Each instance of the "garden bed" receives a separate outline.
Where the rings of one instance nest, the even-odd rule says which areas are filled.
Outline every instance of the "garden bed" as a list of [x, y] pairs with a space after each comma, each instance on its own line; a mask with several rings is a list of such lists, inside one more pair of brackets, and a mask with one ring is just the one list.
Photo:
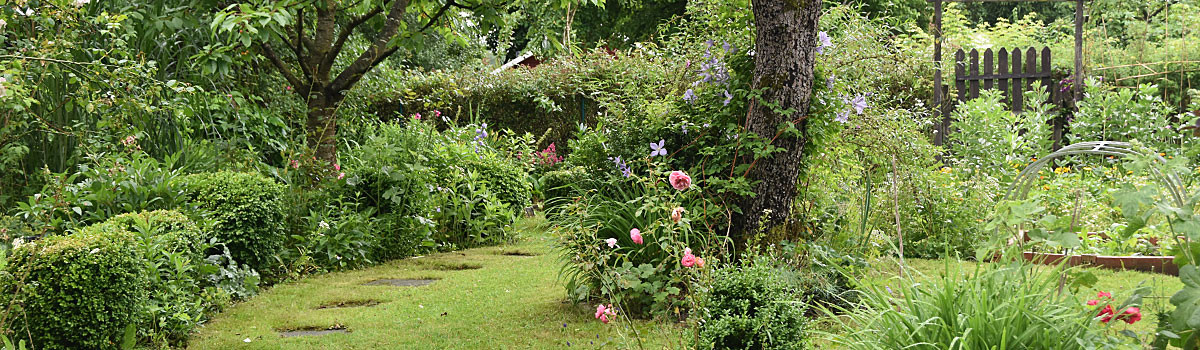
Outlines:
[[1085, 265], [1117, 270], [1129, 270], [1154, 272], [1177, 276], [1180, 268], [1173, 261], [1175, 257], [1167, 256], [1108, 256], [1088, 254], [1080, 255], [1073, 255], [1031, 252], [1023, 252], [1024, 260], [1042, 264], [1056, 264], [1066, 257], [1068, 265], [1073, 266]]

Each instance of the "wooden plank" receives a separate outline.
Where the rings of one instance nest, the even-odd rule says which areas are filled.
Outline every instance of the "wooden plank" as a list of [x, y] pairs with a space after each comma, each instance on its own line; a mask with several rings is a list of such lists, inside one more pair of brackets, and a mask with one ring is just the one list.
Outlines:
[[1044, 78], [1042, 80], [1042, 85], [1046, 88], [1049, 93], [1049, 96], [1052, 98], [1057, 90], [1056, 85], [1052, 78], [1051, 69], [1051, 52], [1049, 47], [1044, 47], [1041, 52], [1040, 55], [1041, 62], [1040, 73], [1044, 74]]
[[1083, 41], [1082, 32], [1084, 0], [1077, 0], [1076, 3], [1074, 37], [1075, 35], [1075, 54], [1074, 61], [1075, 65], [1074, 78], [1074, 100], [1078, 101], [1082, 99], [1083, 94], [1082, 85], [1083, 87], [1082, 75], [1083, 71], [1082, 56], [1082, 49]]
[[942, 0], [933, 0], [934, 6], [933, 28], [935, 41], [934, 56], [934, 101], [933, 105], [938, 114], [942, 115], [941, 122], [934, 126], [934, 144], [939, 146], [944, 144], [945, 135], [948, 129], [950, 113], [950, 109], [944, 105], [944, 93], [942, 79], [942, 32], [942, 15], [943, 9]]
[[[1022, 110], [1023, 102], [1022, 78], [1014, 78], [1012, 81], [1012, 101], [1011, 105], [1013, 111], [1018, 111]], [[1011, 67], [1012, 73], [1023, 73], [1022, 57], [1022, 53], [1020, 49], [1013, 49], [1012, 54], [1012, 63]]]
[[992, 90], [995, 79], [993, 76], [993, 68], [994, 64], [993, 59], [994, 53], [990, 48], [985, 50], [983, 54], [984, 64], [983, 70], [984, 70], [983, 76], [988, 78], [983, 78], [983, 90]]
[[1009, 58], [1007, 49], [1003, 48], [999, 51], [998, 59], [999, 63], [998, 72], [999, 79], [998, 88], [1001, 92], [1006, 103], [1010, 101], [1009, 79], [1007, 76], [1009, 73]]
[[955, 78], [956, 89], [958, 93], [958, 101], [966, 101], [967, 97], [967, 91], [965, 82], [963, 79], [965, 76], [965, 52], [960, 49], [955, 53]]
[[980, 83], [978, 79], [979, 73], [979, 51], [973, 48], [970, 53], [970, 73], [969, 77], [971, 78], [969, 82], [969, 98], [974, 99], [979, 97], [979, 93]]

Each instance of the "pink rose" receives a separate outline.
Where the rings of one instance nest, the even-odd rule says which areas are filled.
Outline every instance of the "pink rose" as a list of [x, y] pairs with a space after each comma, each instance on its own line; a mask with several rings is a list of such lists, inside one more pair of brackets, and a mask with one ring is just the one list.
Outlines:
[[641, 234], [640, 235], [640, 230], [636, 228], [635, 228], [630, 231], [630, 237], [633, 242], [637, 244], [643, 244], [643, 238]]
[[669, 181], [672, 187], [680, 191], [688, 189], [691, 185], [691, 179], [686, 173], [677, 170], [672, 172], [669, 176]]
[[681, 207], [677, 207], [672, 210], [671, 216], [670, 216], [672, 220], [673, 221], [677, 223], [682, 219], [682, 216], [685, 210]]
[[681, 261], [681, 265], [685, 267], [693, 267], [696, 263], [696, 257], [692, 253], [691, 248], [685, 248], [684, 255]]
[[696, 258], [696, 267], [701, 268], [703, 268], [705, 264], [705, 260], [703, 258], [697, 257]]

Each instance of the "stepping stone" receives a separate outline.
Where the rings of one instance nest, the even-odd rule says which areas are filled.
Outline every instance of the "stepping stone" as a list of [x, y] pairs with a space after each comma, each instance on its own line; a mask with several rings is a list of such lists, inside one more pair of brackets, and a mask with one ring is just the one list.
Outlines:
[[340, 324], [336, 324], [327, 328], [315, 327], [307, 327], [289, 330], [277, 330], [281, 337], [315, 336], [319, 336], [338, 333], [348, 333], [348, 331], [344, 325]]
[[329, 330], [309, 330], [311, 331], [301, 330], [284, 332], [280, 332], [281, 337], [288, 337], [311, 336], [319, 336], [338, 333], [348, 333], [348, 331], [344, 329], [333, 329]]
[[378, 305], [382, 303], [381, 301], [377, 300], [369, 300], [351, 300], [339, 301], [327, 303], [317, 307], [316, 309], [330, 309], [343, 308], [366, 307], [370, 307]]
[[375, 286], [384, 286], [382, 285], [401, 287], [419, 287], [429, 285], [437, 280], [432, 279], [380, 279], [365, 283], [362, 285]]

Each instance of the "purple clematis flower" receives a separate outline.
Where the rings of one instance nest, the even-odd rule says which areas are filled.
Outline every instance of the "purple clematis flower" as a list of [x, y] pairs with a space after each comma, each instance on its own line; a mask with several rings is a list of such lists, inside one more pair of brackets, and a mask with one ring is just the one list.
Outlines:
[[857, 114], [861, 115], [866, 108], [869, 108], [869, 106], [864, 95], [857, 95], [854, 99], [850, 101], [851, 106], [854, 108]]
[[665, 140], [660, 140], [657, 144], [653, 142], [649, 143], [652, 150], [650, 157], [660, 156], [666, 156], [667, 152], [664, 147]]
[[816, 50], [818, 54], [823, 54], [825, 48], [832, 47], [833, 45], [829, 36], [826, 32], [822, 31], [818, 33], [819, 44]]
[[845, 124], [849, 121], [849, 110], [848, 110], [837, 113], [836, 116], [835, 121]]
[[733, 97], [733, 95], [727, 90], [724, 91], [725, 100], [723, 101], [723, 105], [725, 105], [727, 106], [731, 101]]
[[687, 89], [684, 94], [683, 99], [689, 103], [693, 103], [697, 98], [697, 97], [692, 89]]

